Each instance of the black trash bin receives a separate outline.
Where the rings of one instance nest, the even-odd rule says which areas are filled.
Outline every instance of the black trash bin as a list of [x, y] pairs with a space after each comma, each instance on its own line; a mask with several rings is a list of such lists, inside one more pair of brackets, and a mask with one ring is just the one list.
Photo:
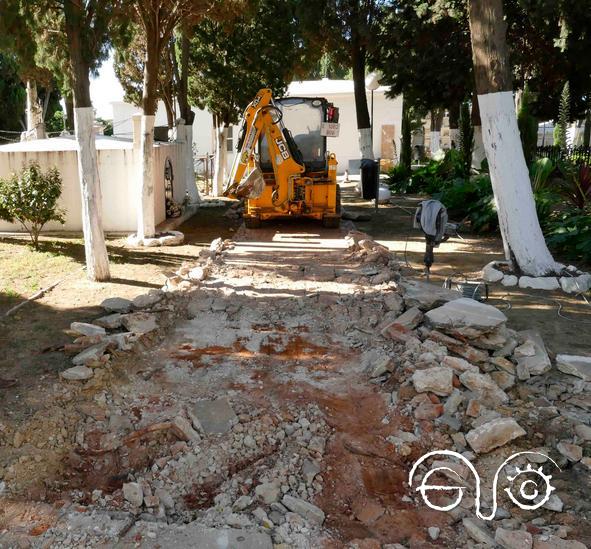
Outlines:
[[370, 159], [362, 159], [360, 168], [362, 197], [365, 200], [375, 200], [377, 191], [379, 179], [379, 165], [377, 161]]

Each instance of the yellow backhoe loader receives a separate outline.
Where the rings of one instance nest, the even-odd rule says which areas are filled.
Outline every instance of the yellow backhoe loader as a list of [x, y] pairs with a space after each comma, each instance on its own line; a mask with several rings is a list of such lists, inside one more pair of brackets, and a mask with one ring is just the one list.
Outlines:
[[234, 161], [230, 178], [224, 190], [225, 197], [246, 198], [244, 217], [246, 228], [258, 228], [263, 220], [285, 217], [305, 217], [320, 220], [327, 227], [338, 227], [340, 223], [340, 191], [336, 182], [337, 162], [335, 155], [327, 152], [326, 145], [327, 135], [338, 135], [338, 109], [322, 98], [303, 98], [291, 97], [273, 100], [271, 89], [260, 90], [244, 112], [237, 144], [237, 154]]

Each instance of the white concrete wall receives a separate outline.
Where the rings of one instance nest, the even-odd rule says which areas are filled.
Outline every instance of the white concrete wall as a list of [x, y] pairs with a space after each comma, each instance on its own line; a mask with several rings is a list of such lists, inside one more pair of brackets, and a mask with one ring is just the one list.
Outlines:
[[[105, 138], [97, 140], [99, 172], [101, 182], [104, 230], [108, 232], [135, 232], [137, 220], [134, 197], [134, 188], [138, 183], [139, 159], [139, 149], [134, 149], [132, 142], [124, 143], [120, 141]], [[21, 145], [19, 144], [0, 147], [0, 178], [6, 177], [20, 169], [31, 161], [37, 162], [44, 170], [56, 166], [62, 177], [62, 194], [58, 205], [66, 210], [66, 221], [64, 225], [54, 222], [49, 223], [44, 227], [44, 231], [67, 231], [78, 232], [82, 231], [81, 213], [81, 201], [75, 144], [72, 140], [65, 140], [64, 150], [55, 150], [54, 140], [42, 140], [35, 143], [38, 148], [50, 148], [54, 150], [6, 150]], [[164, 166], [167, 156], [172, 160], [174, 174], [173, 189], [174, 200], [182, 202], [187, 188], [182, 164], [182, 145], [174, 143], [156, 144], [154, 148], [155, 162], [154, 170], [155, 208], [155, 220], [157, 225], [165, 220]], [[23, 230], [20, 225], [0, 221], [0, 231], [19, 232]]]

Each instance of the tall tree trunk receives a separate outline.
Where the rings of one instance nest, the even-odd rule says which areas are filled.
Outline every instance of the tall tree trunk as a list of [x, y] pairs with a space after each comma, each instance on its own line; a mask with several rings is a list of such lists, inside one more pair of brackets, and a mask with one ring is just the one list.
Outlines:
[[78, 165], [82, 202], [82, 220], [84, 236], [87, 275], [92, 281], [107, 281], [110, 277], [108, 256], [102, 226], [102, 202], [94, 130], [94, 113], [90, 97], [89, 68], [82, 57], [81, 36], [81, 24], [85, 14], [80, 4], [71, 0], [64, 0], [64, 11], [72, 74], [72, 83], [75, 108], [75, 129], [78, 146]]
[[506, 41], [506, 25], [504, 21], [502, 0], [469, 0], [469, 14], [474, 68], [483, 132], [483, 137], [502, 235], [513, 262], [514, 268], [529, 276], [542, 276], [556, 273], [560, 269], [548, 250], [538, 221], [532, 189], [519, 135], [512, 90], [511, 70]]
[[486, 155], [484, 147], [482, 131], [482, 124], [480, 116], [480, 111], [477, 92], [474, 91], [472, 99], [472, 108], [471, 113], [472, 123], [474, 130], [474, 142], [472, 156], [472, 169], [480, 170], [482, 166], [482, 162], [486, 159]]
[[137, 219], [137, 237], [138, 241], [155, 236], [155, 206], [153, 165], [154, 161], [154, 129], [157, 100], [156, 96], [158, 81], [158, 73], [160, 46], [160, 29], [155, 28], [151, 34], [147, 36], [144, 69], [144, 79], [143, 86], [141, 132], [140, 151], [141, 156], [137, 203], [138, 212]]
[[352, 49], [352, 67], [354, 86], [354, 92], [360, 152], [362, 159], [374, 159], [372, 147], [371, 124], [366, 94], [365, 81], [366, 50], [358, 44], [358, 40], [353, 40]]
[[220, 120], [219, 117], [215, 117], [214, 121], [215, 127], [216, 147], [214, 161], [214, 173], [212, 194], [215, 196], [220, 196], [222, 195], [225, 182], [227, 157], [227, 125]]
[[66, 116], [66, 129], [70, 132], [74, 131], [74, 101], [73, 96], [70, 92], [65, 98]]
[[430, 145], [431, 156], [438, 152], [441, 148], [441, 129], [443, 121], [443, 110], [439, 109], [435, 109], [431, 111]]
[[45, 132], [45, 126], [43, 120], [43, 112], [41, 106], [40, 107], [36, 80], [31, 79], [27, 79], [26, 86], [26, 110], [27, 132], [27, 139], [43, 139], [46, 137]]
[[403, 107], [401, 131], [401, 142], [400, 165], [409, 173], [411, 169], [412, 155], [412, 139], [411, 116], [411, 108], [407, 100], [403, 100]]
[[460, 104], [456, 104], [451, 106], [449, 110], [449, 127], [450, 149], [458, 149], [459, 145], [460, 137], [459, 122]]
[[[184, 128], [177, 128], [182, 133], [178, 136], [184, 139], [185, 146], [184, 159], [185, 178], [190, 201], [197, 204], [201, 201], [195, 179], [195, 172], [193, 154], [193, 124], [195, 116], [190, 106], [188, 98], [188, 82], [190, 43], [185, 30], [181, 32], [180, 44], [180, 68], [175, 64], [175, 69], [177, 73], [177, 99], [179, 106], [180, 117], [184, 120]], [[172, 57], [176, 61], [176, 55]]]

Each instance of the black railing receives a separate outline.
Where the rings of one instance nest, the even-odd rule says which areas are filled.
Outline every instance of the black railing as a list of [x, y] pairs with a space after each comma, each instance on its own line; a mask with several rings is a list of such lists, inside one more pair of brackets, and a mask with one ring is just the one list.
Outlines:
[[538, 158], [549, 158], [555, 163], [560, 160], [568, 160], [578, 165], [591, 165], [591, 147], [581, 146], [574, 146], [563, 149], [557, 146], [545, 146], [543, 147], [537, 147], [536, 154]]

